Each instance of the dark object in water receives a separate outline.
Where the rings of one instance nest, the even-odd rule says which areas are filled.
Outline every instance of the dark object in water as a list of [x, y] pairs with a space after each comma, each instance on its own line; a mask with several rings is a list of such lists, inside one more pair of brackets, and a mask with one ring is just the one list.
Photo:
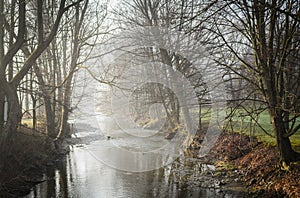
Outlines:
[[165, 136], [165, 139], [171, 140], [176, 134], [176, 132], [170, 132], [169, 134]]
[[107, 136], [108, 141], [110, 138], [111, 140], [111, 136]]

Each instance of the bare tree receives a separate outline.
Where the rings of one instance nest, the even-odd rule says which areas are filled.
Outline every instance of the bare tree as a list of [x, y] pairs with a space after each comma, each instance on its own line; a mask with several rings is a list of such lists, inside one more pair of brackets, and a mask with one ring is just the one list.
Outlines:
[[[163, 1], [149, 0], [145, 1], [139, 0], [134, 1], [125, 1], [121, 9], [115, 11], [116, 17], [122, 23], [120, 28], [153, 26], [167, 28], [170, 30], [176, 30], [183, 33], [189, 34], [193, 24], [190, 20], [188, 24], [183, 22], [189, 18], [193, 18], [195, 14], [203, 9], [199, 4], [193, 1]], [[134, 52], [136, 56], [147, 56], [154, 61], [157, 61], [169, 66], [165, 71], [156, 75], [161, 78], [172, 78], [169, 74], [173, 71], [177, 71], [183, 74], [188, 79], [190, 79], [194, 87], [200, 102], [205, 100], [201, 100], [203, 95], [208, 93], [202, 90], [207, 90], [200, 73], [201, 72], [197, 66], [192, 64], [188, 59], [178, 52], [173, 51], [170, 49], [157, 48], [153, 47], [149, 47], [140, 52], [140, 54]], [[181, 111], [183, 114], [185, 123], [190, 126], [189, 122], [192, 120], [189, 110], [184, 104], [177, 104], [179, 103], [178, 99], [172, 90], [164, 88], [161, 86], [152, 86], [153, 90], [152, 92], [147, 92], [152, 98], [152, 102], [156, 103], [160, 97], [162, 99], [158, 101], [163, 104], [167, 117], [167, 131], [172, 131], [177, 130], [180, 122], [179, 117]], [[203, 33], [198, 30], [197, 34], [192, 33], [189, 35], [192, 42], [204, 43], [206, 38], [199, 36]], [[144, 92], [140, 91], [141, 95], [145, 94], [146, 89]], [[200, 79], [195, 79], [197, 75]], [[201, 112], [199, 112], [198, 116], [201, 116]], [[139, 98], [136, 94], [135, 98]], [[199, 121], [199, 128], [201, 124]]]
[[[2, 0], [0, 7], [1, 14], [8, 13], [1, 17], [0, 25], [1, 29], [1, 49], [0, 75], [1, 101], [2, 102], [1, 122], [0, 130], [1, 134], [1, 151], [3, 151], [11, 138], [12, 134], [16, 130], [21, 118], [21, 107], [18, 95], [18, 87], [23, 79], [35, 63], [38, 58], [47, 48], [55, 36], [59, 27], [62, 18], [65, 12], [81, 1], [77, 1], [66, 5], [66, 0], [61, 0], [58, 4], [53, 25], [49, 28], [49, 32], [44, 32], [43, 16], [44, 18], [43, 7], [43, 1], [37, 1], [36, 15], [32, 16], [26, 9], [28, 2], [24, 0], [20, 0], [18, 1], [14, 1], [10, 4], [5, 4]], [[34, 45], [33, 46], [34, 48], [21, 66], [14, 71], [8, 66], [13, 66], [12, 61], [22, 49], [25, 45], [27, 39], [27, 33], [30, 32], [29, 24], [26, 20], [31, 17], [33, 17], [37, 27]], [[5, 45], [5, 40], [4, 36], [5, 32], [8, 32], [10, 36], [10, 41], [8, 46]], [[14, 20], [16, 17], [18, 21], [18, 25], [14, 24]], [[7, 110], [6, 112], [3, 108], [3, 101], [5, 101], [5, 106]], [[11, 10], [4, 12], [8, 7]], [[9, 76], [7, 76], [7, 70], [9, 70]]]
[[[216, 35], [216, 39], [212, 42], [215, 46], [215, 51], [218, 55], [217, 62], [233, 72], [244, 80], [251, 84], [253, 90], [259, 91], [268, 110], [273, 128], [274, 136], [276, 137], [277, 147], [281, 157], [281, 161], [283, 165], [287, 165], [291, 162], [300, 160], [300, 155], [292, 149], [291, 143], [289, 137], [300, 130], [300, 125], [296, 122], [300, 114], [298, 110], [299, 92], [299, 68], [295, 61], [299, 61], [299, 36], [300, 20], [299, 16], [300, 10], [299, 1], [283, 1], [279, 0], [265, 1], [251, 0], [253, 1], [228, 1], [224, 4], [216, 3], [210, 11], [211, 17], [208, 19], [206, 28]], [[254, 100], [254, 94], [247, 99]]]

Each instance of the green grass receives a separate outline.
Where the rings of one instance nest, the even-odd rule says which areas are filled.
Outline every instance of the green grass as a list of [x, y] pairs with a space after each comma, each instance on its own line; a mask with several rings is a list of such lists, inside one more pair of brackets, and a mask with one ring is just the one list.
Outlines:
[[[259, 114], [258, 123], [262, 126], [263, 130], [258, 126], [256, 125], [254, 121], [252, 121], [252, 126], [255, 125], [257, 126], [250, 131], [251, 116], [246, 116], [247, 114], [248, 113], [241, 109], [237, 109], [231, 119], [232, 126], [232, 130], [229, 121], [229, 119], [225, 120], [223, 124], [223, 128], [228, 131], [231, 131], [240, 133], [248, 135], [255, 136], [262, 142], [266, 144], [274, 146], [276, 145], [276, 141], [274, 136], [273, 127], [270, 121], [270, 117], [268, 111], [266, 110]], [[290, 138], [292, 146], [296, 147], [296, 148], [300, 149], [300, 131], [298, 131], [298, 132], [291, 136]], [[211, 118], [210, 116], [211, 110], [208, 108], [202, 108], [202, 114], [205, 116], [202, 116], [201, 120], [204, 124], [205, 123], [209, 122]], [[223, 117], [225, 117], [230, 113], [230, 109], [225, 110], [227, 111], [222, 111], [218, 113]], [[192, 116], [198, 116], [197, 112], [191, 112]], [[298, 119], [295, 124], [296, 125], [300, 124], [300, 119]], [[274, 137], [268, 136], [264, 131], [264, 130], [266, 131]]]
[[[238, 110], [234, 115], [232, 118], [234, 132], [238, 132], [243, 133], [249, 135], [253, 135], [257, 137], [260, 141], [270, 145], [276, 145], [276, 141], [274, 137], [271, 137], [264, 132], [264, 130], [266, 131], [273, 136], [274, 136], [273, 128], [271, 123], [270, 121], [270, 117], [267, 111], [263, 111], [261, 114], [260, 112], [258, 122], [264, 129], [263, 131], [259, 126], [256, 125], [252, 133], [250, 130], [250, 124], [251, 120], [250, 116], [246, 116], [242, 117], [240, 115], [244, 113], [245, 116], [246, 112], [242, 112], [242, 110]], [[291, 136], [290, 139], [293, 147], [300, 147], [300, 131], [298, 131], [298, 132]], [[296, 125], [300, 123], [300, 119], [296, 120]], [[231, 130], [230, 127], [227, 127], [227, 130]], [[227, 119], [226, 123], [228, 124], [229, 121]]]

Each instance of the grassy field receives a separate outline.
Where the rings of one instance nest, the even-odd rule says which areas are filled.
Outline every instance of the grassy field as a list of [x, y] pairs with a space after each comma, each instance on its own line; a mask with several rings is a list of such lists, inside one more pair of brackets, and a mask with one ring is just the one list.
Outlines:
[[[276, 141], [274, 136], [273, 129], [272, 125], [270, 121], [270, 117], [268, 113], [268, 111], [264, 111], [258, 115], [258, 122], [264, 129], [265, 130], [261, 129], [253, 120], [252, 121], [250, 116], [246, 116], [247, 114], [248, 113], [240, 109], [235, 111], [235, 113], [231, 118], [231, 120], [227, 119], [223, 122], [223, 126], [224, 130], [236, 132], [248, 135], [255, 136], [261, 141], [267, 144], [272, 145], [276, 145]], [[291, 142], [294, 147], [300, 148], [300, 131], [298, 131], [298, 132], [291, 136], [290, 138]], [[202, 111], [203, 116], [201, 119], [203, 123], [211, 121], [210, 120], [210, 110], [207, 108], [203, 108]], [[218, 113], [222, 115], [222, 117], [226, 117], [230, 112], [229, 108], [225, 111], [221, 112]], [[272, 137], [264, 132], [264, 130], [271, 134], [274, 137]], [[300, 119], [298, 119], [295, 125], [300, 124]], [[193, 113], [194, 115], [197, 113]]]
[[[259, 114], [258, 122], [263, 128], [262, 130], [253, 120], [252, 122], [252, 126], [250, 126], [251, 124], [251, 120], [250, 116], [246, 116], [242, 117], [240, 115], [244, 113], [245, 114], [247, 113], [245, 112], [241, 113], [241, 112], [235, 114], [232, 119], [233, 130], [236, 132], [244, 133], [244, 134], [257, 136], [259, 140], [263, 142], [271, 145], [275, 145], [276, 143], [275, 138], [270, 136], [264, 132], [264, 130], [266, 131], [273, 136], [274, 136], [273, 129], [272, 125], [270, 121], [270, 117], [267, 111], [263, 112]], [[300, 131], [299, 131], [290, 137], [292, 145], [298, 147], [300, 147]], [[296, 125], [300, 123], [300, 119], [296, 120]], [[224, 122], [229, 126], [230, 126], [229, 120]], [[230, 127], [227, 127], [227, 130], [231, 130]], [[252, 130], [251, 127], [255, 127]]]

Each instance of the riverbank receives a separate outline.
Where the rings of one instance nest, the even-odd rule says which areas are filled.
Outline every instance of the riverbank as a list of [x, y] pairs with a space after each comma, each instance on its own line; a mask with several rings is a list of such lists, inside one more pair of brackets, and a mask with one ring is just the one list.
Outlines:
[[0, 172], [0, 197], [18, 197], [23, 196], [29, 193], [31, 189], [35, 184], [45, 181], [45, 178], [43, 178], [43, 174], [45, 173], [47, 166], [52, 166], [62, 157], [68, 152], [67, 148], [57, 144], [56, 146], [52, 140], [41, 133], [32, 133], [31, 129], [23, 128], [20, 131], [15, 133], [14, 138], [11, 143], [8, 154], [6, 159], [1, 159], [4, 164], [4, 168]]
[[279, 155], [275, 147], [266, 145], [258, 141], [256, 137], [251, 137], [236, 133], [222, 133], [217, 142], [206, 157], [206, 160], [215, 165], [217, 170], [221, 170], [221, 173], [216, 172], [218, 177], [222, 178], [221, 181], [224, 181], [223, 185], [229, 185], [236, 182], [243, 182], [248, 188], [251, 195], [255, 197], [280, 197], [284, 196], [289, 197], [300, 197], [300, 163], [293, 163], [289, 171], [279, 169]]
[[[188, 153], [183, 161], [172, 164], [173, 175], [178, 175], [179, 182], [185, 183], [181, 186], [189, 185], [185, 188], [197, 188], [222, 190], [227, 193], [233, 192], [236, 194], [240, 191], [243, 196], [248, 191], [250, 197], [300, 197], [299, 179], [300, 173], [300, 164], [292, 164], [291, 170], [287, 171], [280, 170], [278, 163], [278, 155], [276, 148], [265, 145], [257, 140], [257, 138], [234, 133], [222, 133], [215, 145], [204, 159], [197, 159], [197, 149], [199, 149], [199, 139], [193, 144], [195, 148], [190, 150], [195, 156], [189, 159]], [[68, 151], [68, 144], [79, 144], [84, 141], [78, 138], [70, 139], [59, 145], [55, 145], [52, 140], [43, 135], [23, 133], [18, 133], [12, 144], [20, 146], [13, 146], [11, 152], [15, 154], [10, 156], [6, 161], [6, 169], [1, 171], [0, 186], [0, 197], [19, 197], [28, 193], [35, 184], [48, 180], [42, 177], [49, 166], [54, 166], [61, 159], [65, 156]], [[83, 142], [88, 143], [99, 137], [90, 136]], [[192, 167], [188, 164], [193, 164], [194, 172], [190, 172], [185, 168]]]

